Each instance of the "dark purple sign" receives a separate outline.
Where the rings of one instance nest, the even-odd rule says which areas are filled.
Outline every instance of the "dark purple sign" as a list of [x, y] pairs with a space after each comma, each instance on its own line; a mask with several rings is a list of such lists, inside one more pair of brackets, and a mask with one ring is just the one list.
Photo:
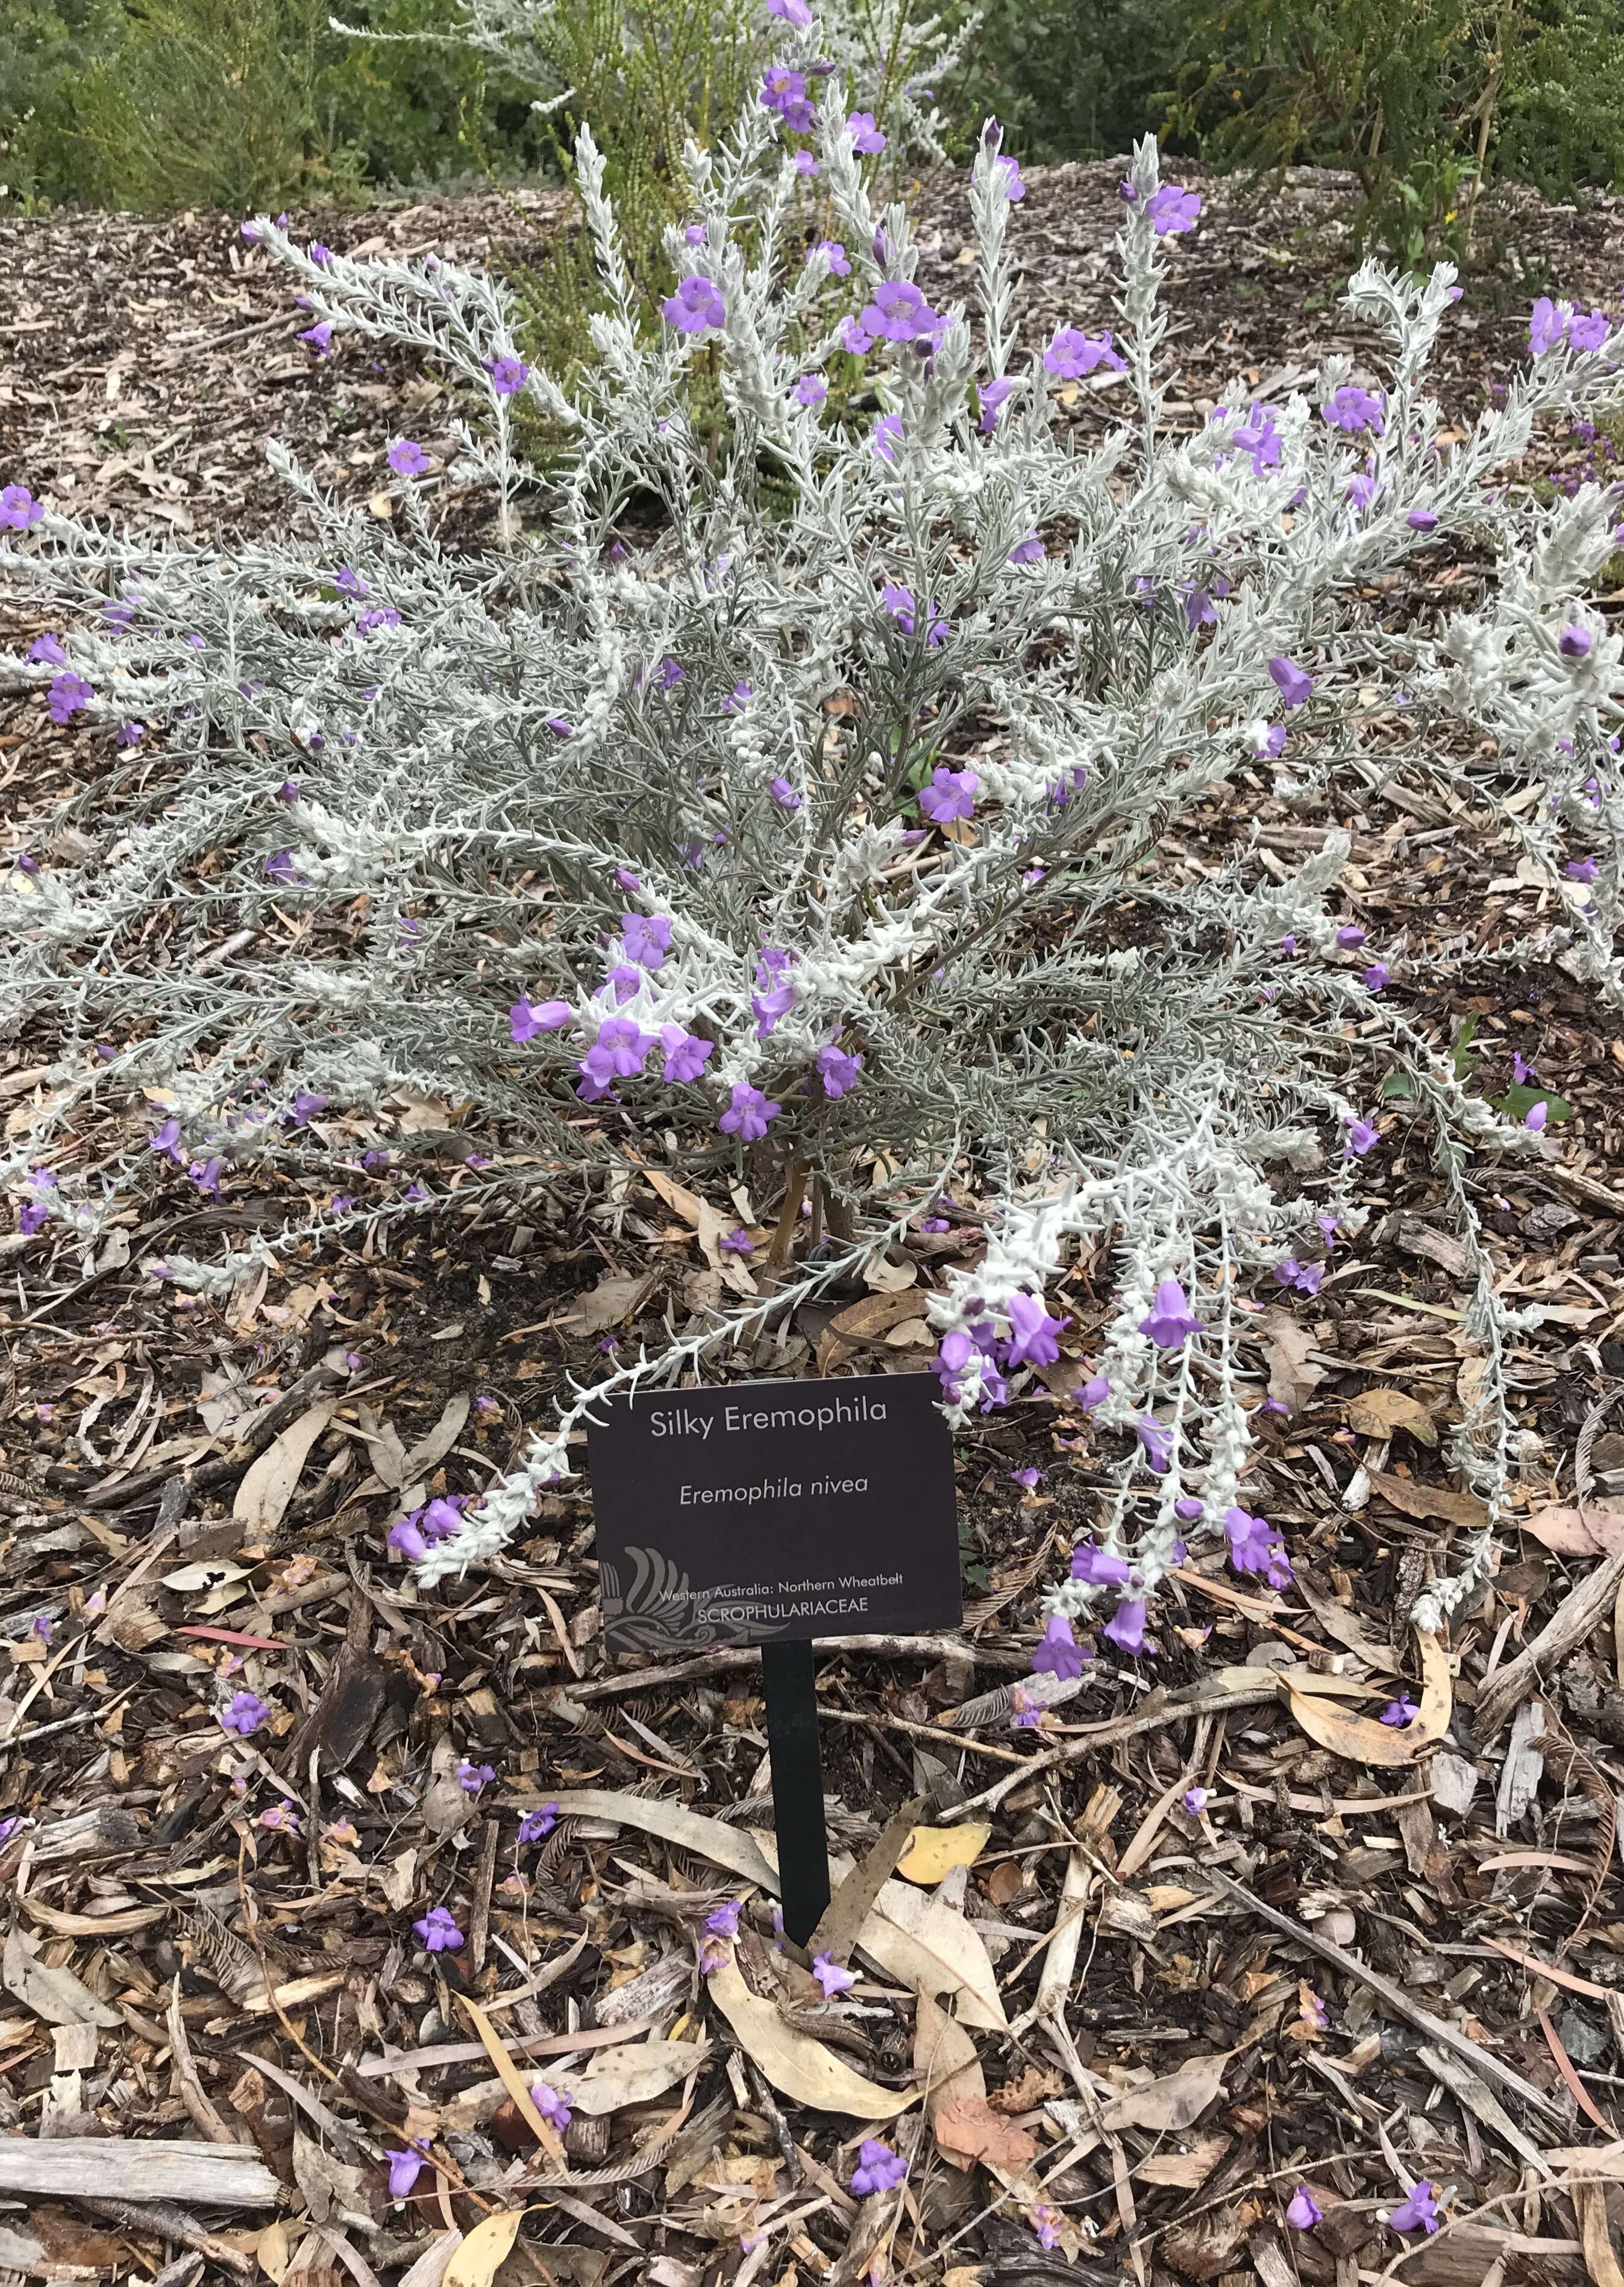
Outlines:
[[952, 1442], [933, 1373], [734, 1384], [712, 1389], [646, 1393], [606, 1400], [588, 1433], [605, 1625], [613, 1650], [663, 1653], [728, 1644], [951, 1628], [962, 1619]]

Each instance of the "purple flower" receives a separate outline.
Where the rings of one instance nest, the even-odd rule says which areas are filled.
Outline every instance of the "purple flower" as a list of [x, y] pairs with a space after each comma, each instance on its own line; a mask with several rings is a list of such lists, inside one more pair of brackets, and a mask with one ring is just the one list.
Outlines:
[[49, 687], [48, 709], [51, 722], [63, 726], [69, 722], [74, 715], [84, 709], [94, 694], [92, 685], [69, 669], [56, 676]]
[[359, 614], [355, 625], [357, 634], [368, 634], [380, 630], [400, 626], [401, 622], [401, 613], [392, 607], [371, 607]]
[[1398, 1698], [1388, 1703], [1378, 1719], [1380, 1722], [1392, 1728], [1406, 1727], [1421, 1712], [1418, 1705], [1411, 1700], [1406, 1693], [1401, 1693]]
[[661, 304], [662, 316], [674, 329], [685, 333], [695, 334], [724, 326], [727, 315], [725, 302], [718, 288], [709, 278], [693, 273], [680, 282], [675, 293]]
[[1359, 433], [1368, 430], [1382, 434], [1384, 425], [1384, 399], [1379, 392], [1372, 393], [1354, 384], [1340, 386], [1320, 409], [1322, 420], [1349, 434]]
[[388, 2190], [391, 2199], [400, 2200], [409, 2196], [426, 2162], [424, 2156], [416, 2149], [386, 2150], [385, 2156], [389, 2162]]
[[264, 1828], [275, 1832], [284, 1832], [297, 1838], [300, 1831], [297, 1814], [283, 1803], [269, 1808], [260, 1814], [258, 1824]]
[[766, 70], [757, 100], [763, 107], [786, 115], [791, 107], [804, 104], [806, 94], [805, 79], [802, 74], [787, 66], [776, 65]]
[[1025, 1491], [1033, 1491], [1042, 1480], [1042, 1473], [1036, 1468], [1029, 1466], [1010, 1473], [1010, 1481], [1021, 1485]]
[[1359, 473], [1353, 476], [1346, 488], [1345, 498], [1356, 509], [1364, 510], [1370, 507], [1380, 488], [1380, 481], [1374, 474]]
[[139, 744], [144, 735], [145, 724], [135, 721], [127, 721], [119, 726], [115, 741], [120, 748], [131, 748]]
[[1186, 1790], [1183, 1796], [1184, 1806], [1192, 1817], [1200, 1817], [1204, 1812], [1210, 1799], [1209, 1791], [1198, 1785]]
[[44, 518], [44, 510], [43, 504], [34, 499], [28, 487], [20, 484], [11, 484], [0, 490], [0, 526], [25, 532]]
[[994, 161], [994, 176], [1009, 202], [1018, 202], [1026, 195], [1026, 189], [1020, 177], [1018, 160], [1011, 156], [1001, 155]]
[[1386, 961], [1377, 961], [1367, 968], [1362, 973], [1362, 982], [1372, 993], [1380, 993], [1390, 981], [1391, 970]]
[[572, 2101], [568, 2097], [556, 2091], [548, 2084], [539, 2081], [531, 2085], [530, 2095], [538, 2113], [560, 2134], [570, 2124], [572, 2117]]
[[1193, 633], [1202, 625], [1216, 624], [1217, 616], [1208, 590], [1192, 583], [1185, 592], [1184, 614], [1187, 629]]
[[272, 1709], [251, 1691], [242, 1691], [236, 1694], [218, 1718], [221, 1727], [246, 1737], [257, 1730], [271, 1716]]
[[27, 656], [31, 662], [63, 666], [67, 665], [67, 655], [56, 634], [49, 632], [36, 638], [30, 646]]
[[659, 1044], [655, 1036], [644, 1033], [634, 1019], [615, 1017], [606, 1020], [599, 1027], [596, 1041], [575, 1067], [583, 1075], [577, 1092], [586, 1101], [595, 1101], [607, 1091], [613, 1080], [638, 1075], [650, 1050]]
[[1070, 1621], [1064, 1614], [1055, 1613], [1050, 1617], [1044, 1635], [1031, 1657], [1034, 1673], [1050, 1673], [1063, 1681], [1074, 1679], [1081, 1674], [1085, 1655], [1076, 1644]]
[[1530, 1107], [1525, 1115], [1524, 1123], [1526, 1128], [1535, 1133], [1542, 1132], [1547, 1125], [1549, 1117], [1549, 1104], [1542, 1099]]
[[935, 1235], [947, 1231], [951, 1227], [947, 1219], [941, 1217], [928, 1217], [922, 1220], [919, 1227], [922, 1234]]
[[1261, 1517], [1249, 1515], [1235, 1504], [1226, 1509], [1224, 1523], [1230, 1543], [1231, 1561], [1238, 1573], [1265, 1576], [1270, 1586], [1279, 1590], [1288, 1584], [1293, 1571], [1279, 1534]]
[[741, 1256], [754, 1253], [754, 1243], [746, 1231], [741, 1228], [730, 1231], [723, 1236], [719, 1242], [721, 1250], [733, 1253]]
[[860, 2198], [895, 2188], [904, 2180], [907, 2173], [907, 2162], [882, 2141], [864, 2139], [860, 2149], [860, 2164], [850, 2180], [850, 2189]]
[[855, 1087], [863, 1062], [861, 1052], [847, 1053], [833, 1042], [820, 1049], [816, 1060], [816, 1068], [827, 1096], [837, 1101]]
[[1312, 677], [1283, 655], [1276, 655], [1267, 661], [1270, 675], [1280, 693], [1283, 704], [1289, 709], [1303, 704], [1311, 696], [1315, 686]]
[[1022, 566], [1044, 560], [1046, 554], [1044, 544], [1034, 530], [1027, 534], [1010, 552], [1008, 560], [1011, 565]]
[[930, 784], [921, 789], [918, 799], [921, 811], [939, 826], [958, 819], [969, 820], [973, 815], [975, 799], [979, 783], [978, 775], [969, 769], [956, 772], [941, 764], [934, 768]]
[[297, 337], [308, 345], [313, 357], [321, 358], [330, 354], [333, 320], [322, 320], [299, 333]]
[[846, 129], [852, 136], [855, 151], [867, 155], [876, 155], [886, 147], [887, 138], [877, 127], [872, 113], [854, 112], [848, 115]]
[[484, 360], [496, 393], [504, 396], [515, 395], [522, 389], [529, 376], [530, 368], [515, 354], [509, 352]]
[[19, 1814], [0, 1818], [0, 1847], [8, 1842], [21, 1825], [22, 1820]]
[[1513, 1079], [1517, 1084], [1526, 1084], [1536, 1078], [1536, 1068], [1525, 1062], [1520, 1050], [1514, 1050], [1513, 1062]]
[[705, 1928], [717, 1936], [730, 1938], [737, 1936], [741, 1909], [739, 1901], [729, 1900], [717, 1907], [706, 1919]]
[[1144, 1652], [1146, 1605], [1143, 1598], [1122, 1600], [1102, 1631], [1102, 1635], [1126, 1653], [1136, 1656]]
[[1152, 223], [1155, 234], [1160, 237], [1187, 232], [1193, 228], [1202, 210], [1202, 199], [1195, 193], [1170, 184], [1161, 188], [1147, 201], [1145, 210]]
[[827, 400], [828, 390], [827, 384], [820, 374], [807, 374], [798, 379], [792, 392], [795, 402], [804, 408], [812, 408], [821, 405]]
[[1131, 1568], [1125, 1561], [1091, 1543], [1078, 1545], [1073, 1550], [1071, 1561], [1071, 1578], [1091, 1586], [1126, 1586], [1132, 1578]]
[[176, 1166], [186, 1165], [184, 1156], [179, 1147], [181, 1132], [179, 1120], [172, 1116], [164, 1121], [149, 1141], [149, 1149], [170, 1157]]
[[1149, 1336], [1158, 1347], [1169, 1349], [1182, 1347], [1191, 1335], [1204, 1329], [1206, 1323], [1192, 1316], [1181, 1282], [1170, 1277], [1159, 1282], [1151, 1312], [1140, 1322], [1138, 1331]]
[[1567, 321], [1567, 340], [1570, 347], [1579, 352], [1596, 352], [1605, 344], [1609, 331], [1609, 320], [1604, 313], [1594, 309], [1588, 313], [1573, 313]]
[[1061, 379], [1071, 380], [1085, 376], [1102, 365], [1118, 371], [1126, 371], [1125, 360], [1113, 348], [1113, 334], [1108, 330], [1093, 338], [1073, 328], [1061, 328], [1056, 331], [1042, 360], [1045, 370]]
[[390, 467], [396, 474], [404, 477], [420, 477], [429, 470], [429, 458], [423, 447], [412, 440], [399, 438], [389, 447], [386, 457]]
[[1347, 1122], [1349, 1151], [1357, 1156], [1366, 1156], [1379, 1139], [1379, 1130], [1373, 1122], [1361, 1119], [1353, 1119]]
[[557, 1804], [549, 1804], [526, 1813], [520, 1822], [517, 1840], [519, 1847], [527, 1847], [543, 1839], [551, 1832], [558, 1821], [558, 1810]]
[[417, 1563], [428, 1553], [429, 1542], [410, 1517], [398, 1521], [386, 1534], [386, 1546], [392, 1548], [409, 1563]]
[[768, 0], [768, 13], [792, 25], [804, 28], [812, 21], [812, 11], [806, 0]]
[[477, 1797], [495, 1777], [494, 1768], [488, 1765], [475, 1765], [465, 1758], [457, 1766], [456, 1775], [461, 1790], [471, 1797]]
[[663, 915], [646, 916], [633, 913], [623, 913], [621, 918], [622, 945], [625, 958], [649, 971], [656, 971], [662, 966], [672, 940], [672, 922]]
[[559, 738], [567, 739], [575, 735], [574, 726], [567, 719], [557, 715], [550, 715], [544, 718], [545, 726]]
[[779, 1114], [781, 1105], [767, 1099], [763, 1092], [748, 1083], [735, 1081], [732, 1088], [729, 1108], [721, 1115], [718, 1124], [723, 1132], [737, 1135], [741, 1142], [759, 1141], [764, 1135], [769, 1122]]
[[1562, 658], [1577, 661], [1588, 657], [1592, 648], [1592, 638], [1588, 630], [1581, 626], [1571, 625], [1564, 629], [1558, 638], [1557, 647]]
[[982, 433], [990, 434], [995, 430], [998, 412], [1016, 387], [1012, 379], [1001, 376], [985, 384], [977, 384], [977, 392], [980, 414], [979, 427]]
[[432, 1953], [457, 1950], [463, 1943], [463, 1934], [456, 1922], [454, 1917], [446, 1908], [437, 1906], [412, 1925], [413, 1930], [425, 1950]]
[[825, 257], [829, 274], [844, 277], [851, 274], [851, 264], [842, 241], [825, 239], [810, 249], [806, 257], [809, 264], [817, 254]]
[[572, 1013], [569, 1004], [560, 1000], [552, 1000], [534, 1005], [522, 998], [508, 1010], [511, 1038], [516, 1045], [526, 1045], [542, 1033], [558, 1030], [570, 1022]]
[[769, 790], [775, 803], [787, 811], [792, 811], [801, 807], [803, 800], [789, 780], [780, 774], [773, 777], [769, 783]]
[[1421, 534], [1429, 534], [1437, 528], [1439, 519], [1434, 512], [1425, 507], [1417, 507], [1410, 511], [1406, 519], [1408, 527]]
[[1165, 1474], [1170, 1463], [1173, 1439], [1171, 1432], [1151, 1415], [1145, 1414], [1137, 1418], [1134, 1425], [1135, 1434], [1139, 1439], [1149, 1467], [1156, 1475]]
[[335, 577], [334, 585], [342, 593], [356, 598], [364, 597], [369, 591], [368, 584], [349, 566], [341, 565]]
[[1429, 2180], [1421, 2180], [1415, 2185], [1406, 2199], [1390, 2212], [1389, 2221], [1391, 2228], [1399, 2233], [1407, 2233], [1419, 2229], [1430, 2235], [1440, 2228], [1435, 2187]]
[[1597, 877], [1598, 868], [1596, 860], [1591, 858], [1569, 861], [1564, 868], [1565, 877], [1584, 883], [1593, 882]]
[[883, 281], [875, 290], [874, 301], [862, 308], [860, 324], [874, 338], [906, 343], [927, 332], [939, 322], [917, 286], [907, 281]]
[[1105, 1402], [1111, 1393], [1111, 1383], [1105, 1374], [1097, 1374], [1077, 1391], [1078, 1403], [1087, 1411], [1092, 1411]]
[[1287, 2220], [1295, 2230], [1305, 2232], [1313, 2229], [1323, 2219], [1323, 2212], [1306, 2185], [1301, 2185], [1296, 2190], [1287, 2208]]
[[812, 1964], [812, 1973], [818, 1982], [826, 2000], [852, 1987], [857, 1982], [852, 1973], [833, 1961], [828, 1951], [815, 1956]]
[[297, 1127], [303, 1127], [325, 1109], [329, 1100], [327, 1096], [301, 1090], [296, 1093], [291, 1113], [292, 1123]]
[[1025, 1363], [1041, 1365], [1054, 1363], [1059, 1355], [1056, 1338], [1067, 1321], [1048, 1315], [1042, 1299], [1019, 1291], [1010, 1297], [1005, 1308], [1011, 1329], [1006, 1363], [1011, 1368]]
[[1051, 2249], [1062, 2243], [1064, 2220], [1059, 2211], [1048, 2203], [1040, 2202], [1033, 2207], [1030, 2218], [1038, 2243], [1045, 2249]]

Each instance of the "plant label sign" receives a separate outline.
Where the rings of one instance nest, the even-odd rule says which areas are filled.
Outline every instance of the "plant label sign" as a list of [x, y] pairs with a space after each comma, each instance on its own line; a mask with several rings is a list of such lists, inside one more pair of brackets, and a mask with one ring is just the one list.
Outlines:
[[588, 1436], [606, 1634], [612, 1650], [650, 1653], [955, 1627], [962, 1618], [952, 1441], [933, 1373], [804, 1381], [778, 1380], [701, 1390], [647, 1392], [606, 1400]]

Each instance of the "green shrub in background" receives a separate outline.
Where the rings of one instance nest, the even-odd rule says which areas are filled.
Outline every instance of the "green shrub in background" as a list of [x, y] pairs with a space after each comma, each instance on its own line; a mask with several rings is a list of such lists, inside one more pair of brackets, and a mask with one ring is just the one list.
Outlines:
[[[543, 159], [546, 140], [524, 94], [469, 48], [358, 41], [332, 31], [328, 0], [4, 0], [0, 28], [1, 204], [28, 210], [75, 202], [155, 211], [191, 207], [238, 210], [322, 198], [360, 198], [368, 186], [530, 170]], [[445, 22], [446, 0], [352, 0], [352, 12], [367, 30], [410, 35]]]
[[1137, 137], [1164, 125], [1178, 70], [1189, 12], [1188, 0], [986, 0], [980, 31], [971, 48], [967, 79], [974, 97], [961, 107], [975, 124], [986, 110], [995, 111], [1005, 127], [1005, 147], [1041, 164], [1127, 152]]
[[1569, 198], [1615, 179], [1624, 154], [1624, 13], [1610, 0], [1198, 0], [1184, 35], [1176, 122], [1216, 163], [1271, 169], [1295, 162], [1351, 166], [1362, 186], [1361, 234], [1415, 264], [1439, 251], [1470, 257], [1481, 191], [1499, 174], [1533, 181], [1549, 195]]

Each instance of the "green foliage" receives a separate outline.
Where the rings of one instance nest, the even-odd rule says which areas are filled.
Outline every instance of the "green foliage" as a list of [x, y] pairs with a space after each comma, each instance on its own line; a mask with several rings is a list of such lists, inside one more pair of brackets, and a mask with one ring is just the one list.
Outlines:
[[1624, 154], [1624, 28], [1612, 0], [1197, 0], [1181, 67], [1177, 121], [1216, 162], [1273, 170], [1295, 162], [1351, 166], [1363, 191], [1360, 233], [1415, 265], [1440, 252], [1470, 257], [1477, 202], [1485, 185], [1501, 172], [1533, 181], [1550, 195], [1574, 198], [1587, 184], [1611, 182]]
[[398, 39], [354, 41], [331, 30], [329, 0], [13, 0], [0, 32], [0, 134], [5, 138], [5, 202], [28, 210], [75, 201], [152, 211], [188, 206], [239, 211], [324, 198], [357, 199], [366, 185], [534, 167], [546, 146], [524, 95], [480, 56], [456, 43], [420, 44], [413, 36], [446, 25], [446, 0], [360, 0], [353, 11], [363, 27]]
[[973, 128], [986, 111], [994, 111], [1006, 127], [1006, 146], [1039, 163], [1125, 153], [1137, 136], [1157, 126], [1172, 99], [1188, 12], [1186, 0], [985, 0], [983, 20], [970, 56], [973, 98], [964, 108]]

